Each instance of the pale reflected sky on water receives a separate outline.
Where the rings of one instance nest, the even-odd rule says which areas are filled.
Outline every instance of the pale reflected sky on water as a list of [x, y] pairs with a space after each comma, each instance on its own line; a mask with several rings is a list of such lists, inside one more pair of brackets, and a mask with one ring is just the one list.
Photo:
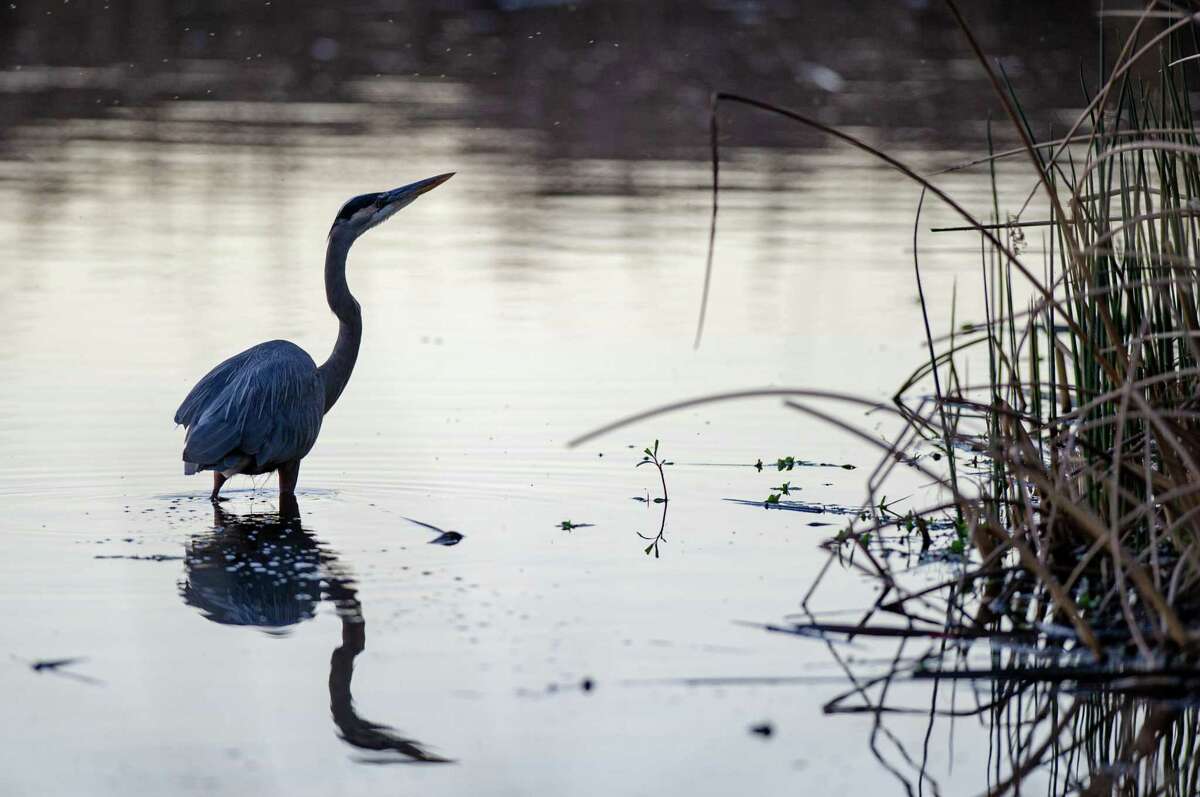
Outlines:
[[[110, 794], [423, 791], [432, 794], [777, 793], [807, 788], [863, 790], [895, 785], [863, 748], [868, 721], [822, 717], [820, 707], [840, 686], [700, 688], [646, 682], [692, 676], [834, 675], [823, 648], [735, 624], [789, 614], [825, 559], [818, 547], [840, 517], [764, 511], [723, 500], [764, 498], [781, 476], [747, 466], [785, 454], [860, 467], [791, 473], [805, 501], [854, 505], [872, 450], [766, 400], [682, 412], [568, 451], [565, 441], [599, 423], [666, 401], [740, 387], [808, 385], [885, 399], [922, 356], [911, 264], [913, 187], [855, 154], [742, 111], [729, 116], [715, 279], [704, 346], [692, 350], [708, 224], [707, 89], [722, 81], [777, 91], [782, 102], [807, 103], [926, 170], [983, 149], [982, 86], [920, 3], [886, 11], [893, 29], [824, 17], [808, 23], [757, 4], [667, 5], [642, 19], [597, 3], [514, 12], [432, 13], [402, 37], [427, 45], [383, 70], [385, 4], [346, 23], [301, 11], [271, 39], [260, 21], [163, 13], [159, 44], [90, 40], [77, 61], [27, 16], [12, 38], [0, 89], [10, 116], [0, 136], [0, 480], [0, 603], [8, 718], [0, 747], [0, 792]], [[258, 341], [287, 337], [323, 359], [336, 333], [320, 284], [325, 233], [342, 200], [446, 171], [458, 175], [355, 244], [348, 278], [365, 311], [364, 345], [355, 375], [301, 471], [300, 522], [325, 553], [299, 558], [334, 583], [351, 582], [368, 624], [353, 691], [359, 712], [459, 762], [448, 766], [368, 767], [374, 755], [340, 740], [330, 713], [330, 661], [346, 630], [328, 598], [280, 635], [214, 622], [180, 597], [215, 523], [202, 480], [182, 476], [174, 407], [208, 367]], [[974, 238], [922, 238], [935, 326], [947, 329], [955, 278], [960, 321], [976, 310]], [[660, 510], [632, 500], [658, 488], [636, 452], [659, 438], [672, 495], [661, 559], [646, 557], [638, 533], [657, 529]], [[1062, 59], [1071, 34], [1052, 26], [1022, 71], [1040, 109], [1073, 103], [1033, 78]], [[234, 482], [230, 513], [275, 512], [274, 479]], [[262, 66], [201, 51], [195, 30], [216, 41], [261, 37]], [[21, 659], [86, 656], [77, 668], [100, 685], [30, 671]], [[847, 572], [822, 599], [826, 608], [860, 605], [872, 595]], [[987, 211], [988, 186], [969, 173], [945, 181], [970, 208]], [[987, 749], [960, 742], [953, 777], [974, 786]], [[984, 26], [1010, 55], [1021, 27], [990, 4]], [[466, 534], [457, 547], [432, 546], [405, 515]], [[628, 56], [576, 57], [590, 39], [624, 45]], [[1006, 196], [1028, 185], [1015, 166], [1001, 173]], [[340, 54], [315, 66], [320, 39], [333, 37]], [[746, 730], [764, 720], [778, 729], [768, 741]], [[853, 48], [829, 48], [826, 40], [849, 29]], [[904, 103], [927, 88], [946, 104]], [[735, 44], [773, 41], [753, 58]], [[931, 753], [946, 778], [945, 743]], [[720, 47], [719, 22], [739, 31]], [[924, 227], [953, 218], [933, 208]], [[137, 53], [122, 76], [122, 47]], [[563, 532], [562, 520], [595, 525]]]

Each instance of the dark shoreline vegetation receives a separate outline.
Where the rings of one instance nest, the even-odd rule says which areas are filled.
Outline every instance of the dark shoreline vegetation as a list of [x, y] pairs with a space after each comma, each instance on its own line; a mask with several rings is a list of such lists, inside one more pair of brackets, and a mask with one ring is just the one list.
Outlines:
[[[1040, 141], [1002, 67], [989, 58], [953, 0], [946, 0], [1023, 146], [1004, 152], [990, 154], [950, 169], [988, 170], [993, 200], [989, 219], [977, 219], [922, 174], [845, 132], [761, 99], [718, 91], [712, 105], [713, 199], [711, 237], [696, 341], [703, 329], [718, 217], [720, 113], [727, 105], [777, 115], [841, 140], [897, 169], [921, 188], [913, 235], [915, 273], [924, 317], [928, 360], [900, 387], [891, 406], [819, 390], [748, 391], [681, 402], [618, 421], [576, 442], [653, 415], [712, 401], [771, 395], [882, 450], [882, 459], [867, 480], [867, 497], [855, 520], [826, 544], [831, 556], [794, 622], [765, 628], [825, 641], [853, 688], [826, 704], [826, 713], [873, 714], [870, 750], [911, 794], [939, 792], [926, 766], [934, 725], [975, 720], [991, 729], [987, 794], [1021, 793], [1023, 784], [1048, 793], [1195, 794], [1200, 785], [1200, 446], [1200, 148], [1191, 103], [1200, 15], [1152, 2], [1101, 60], [1111, 64], [1098, 81], [1078, 76], [1085, 109], [1069, 128]], [[925, 304], [919, 257], [920, 207], [936, 197], [962, 217], [962, 226], [934, 231], [977, 233], [986, 317], [935, 338]], [[879, 588], [872, 607], [854, 621], [825, 622], [807, 607], [833, 565], [853, 569]], [[886, 500], [888, 482], [901, 469], [915, 470], [941, 497], [932, 506], [898, 510]], [[996, 182], [997, 162], [1022, 157], [1031, 165], [1030, 194], [1020, 208], [1001, 208]], [[817, 400], [838, 402], [899, 420], [900, 432], [888, 442], [811, 404]], [[867, 674], [839, 653], [840, 642], [897, 639], [890, 666]], [[924, 750], [907, 750], [884, 719], [899, 715], [927, 718]], [[932, 684], [926, 706], [894, 697], [898, 683], [913, 679]], [[938, 580], [912, 577], [914, 566], [941, 561], [954, 575]], [[1028, 235], [1044, 239], [1042, 263], [1022, 256]], [[968, 360], [987, 369], [987, 382], [968, 381]], [[1047, 216], [1030, 218], [1030, 200], [1042, 196]]]

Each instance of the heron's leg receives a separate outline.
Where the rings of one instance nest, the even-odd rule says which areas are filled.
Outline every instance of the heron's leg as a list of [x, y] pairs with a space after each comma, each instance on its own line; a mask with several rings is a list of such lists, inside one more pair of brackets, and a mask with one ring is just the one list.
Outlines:
[[210, 496], [211, 501], [215, 502], [222, 500], [219, 496], [219, 492], [224, 483], [227, 481], [227, 477], [218, 471], [214, 471], [214, 484], [212, 492]]
[[278, 470], [279, 482], [280, 495], [294, 495], [298, 479], [300, 464], [299, 459], [280, 466]]

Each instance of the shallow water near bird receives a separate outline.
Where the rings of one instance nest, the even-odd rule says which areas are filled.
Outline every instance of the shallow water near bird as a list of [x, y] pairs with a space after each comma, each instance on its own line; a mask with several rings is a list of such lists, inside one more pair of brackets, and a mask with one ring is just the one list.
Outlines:
[[[791, 614], [827, 558], [818, 547], [844, 516], [763, 509], [760, 502], [785, 478], [801, 502], [855, 507], [876, 451], [766, 399], [707, 406], [644, 422], [573, 450], [566, 441], [602, 422], [671, 400], [748, 387], [794, 385], [887, 397], [922, 357], [909, 247], [915, 192], [897, 177], [837, 148], [772, 140], [729, 146], [712, 305], [703, 346], [691, 348], [707, 234], [709, 174], [702, 117], [670, 120], [684, 154], [575, 128], [564, 134], [483, 106], [495, 83], [392, 74], [359, 76], [357, 93], [325, 102], [232, 95], [96, 111], [51, 89], [55, 114], [32, 112], [7, 125], [0, 153], [0, 241], [10, 257], [0, 272], [0, 602], [7, 723], [0, 735], [0, 792], [134, 794], [418, 791], [427, 794], [710, 794], [895, 789], [894, 777], [863, 755], [871, 717], [822, 717], [821, 706], [846, 686], [824, 646], [753, 627]], [[323, 360], [337, 332], [321, 291], [321, 257], [330, 219], [345, 198], [453, 170], [458, 175], [356, 243], [348, 279], [363, 308], [366, 332], [357, 370], [302, 468], [296, 508], [280, 506], [274, 477], [231, 481], [219, 509], [207, 502], [207, 476], [184, 478], [172, 413], [193, 382], [220, 360], [264, 339], [288, 338]], [[928, 750], [943, 787], [977, 786], [987, 755], [986, 728], [969, 726]], [[892, 151], [926, 169], [975, 153], [982, 142], [977, 118], [947, 141], [913, 133]], [[930, 305], [949, 309], [953, 277], [977, 272], [970, 238], [928, 247]], [[869, 605], [872, 587], [847, 569], [821, 597], [827, 610]], [[980, 209], [991, 203], [985, 184], [953, 177], [960, 199]], [[656, 439], [666, 460], [667, 504], [656, 472], [636, 465]], [[842, 466], [778, 472], [769, 464], [786, 455]], [[924, 721], [893, 729], [919, 748]], [[959, 296], [958, 317], [970, 316], [975, 298]], [[888, 93], [863, 83], [856, 98]], [[79, 659], [35, 671], [35, 661]], [[662, 528], [656, 556], [646, 544]], [[862, 642], [851, 655], [878, 654]]]

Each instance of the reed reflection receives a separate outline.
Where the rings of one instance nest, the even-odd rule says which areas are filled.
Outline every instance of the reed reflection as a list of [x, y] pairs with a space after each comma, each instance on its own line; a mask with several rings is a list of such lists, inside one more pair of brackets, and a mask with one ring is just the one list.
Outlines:
[[199, 610], [205, 618], [218, 623], [253, 627], [272, 635], [286, 635], [294, 626], [315, 616], [321, 600], [331, 601], [341, 621], [341, 643], [331, 655], [328, 685], [332, 717], [340, 738], [356, 748], [390, 754], [387, 758], [370, 758], [371, 763], [404, 762], [446, 763], [450, 761], [430, 752], [417, 740], [406, 738], [388, 726], [368, 721], [357, 714], [351, 691], [355, 657], [366, 648], [366, 624], [354, 580], [332, 551], [302, 525], [296, 497], [281, 495], [279, 512], [235, 515], [215, 505], [213, 529], [191, 536], [185, 550], [185, 575], [179, 586], [184, 603]]

